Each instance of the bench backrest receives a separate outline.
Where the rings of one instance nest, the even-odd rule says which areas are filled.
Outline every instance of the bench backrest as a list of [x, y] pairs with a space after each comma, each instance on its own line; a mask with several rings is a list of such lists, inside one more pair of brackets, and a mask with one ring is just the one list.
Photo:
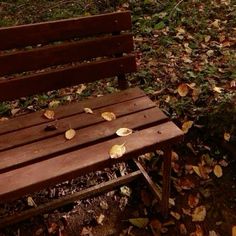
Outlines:
[[133, 43], [132, 34], [128, 33], [131, 28], [131, 19], [130, 12], [118, 12], [86, 17], [32, 24], [0, 28], [0, 101], [4, 101], [57, 89], [82, 83], [91, 82], [99, 79], [117, 76], [123, 79], [125, 73], [135, 72], [136, 68], [135, 57], [131, 53], [133, 50]]

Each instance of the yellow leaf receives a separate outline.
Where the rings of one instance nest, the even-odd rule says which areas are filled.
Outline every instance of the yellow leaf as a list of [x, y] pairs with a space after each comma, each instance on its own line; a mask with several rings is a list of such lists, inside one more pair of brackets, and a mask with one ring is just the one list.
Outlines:
[[93, 114], [93, 112], [91, 108], [84, 108], [84, 112], [88, 114]]
[[213, 171], [215, 175], [219, 178], [223, 175], [222, 167], [219, 165], [215, 165], [214, 170]]
[[132, 134], [133, 130], [132, 132], [132, 129], [126, 128], [119, 128], [116, 132], [117, 135], [120, 136], [127, 136], [131, 134]]
[[46, 110], [43, 115], [48, 119], [52, 120], [53, 119], [54, 119], [55, 114], [53, 110]]
[[117, 145], [113, 145], [109, 151], [109, 153], [110, 157], [115, 159], [123, 156], [126, 151], [125, 143], [124, 143], [120, 145], [115, 144]]
[[181, 97], [185, 97], [188, 93], [189, 92], [189, 88], [187, 84], [184, 83], [179, 85], [177, 90], [179, 94]]
[[223, 88], [215, 86], [214, 88], [213, 86], [213, 91], [217, 92], [218, 93], [222, 93], [222, 90]]
[[133, 225], [139, 228], [144, 228], [148, 225], [149, 221], [149, 219], [147, 218], [133, 218], [129, 219], [129, 222]]
[[55, 108], [59, 106], [60, 102], [61, 101], [54, 100], [49, 103], [49, 108]]
[[111, 121], [116, 119], [116, 115], [112, 112], [103, 112], [101, 115], [103, 118], [104, 119], [108, 121]]
[[193, 169], [196, 174], [200, 177], [202, 177], [198, 166], [192, 166]]
[[37, 205], [34, 201], [32, 197], [29, 196], [27, 199], [27, 202], [28, 206], [37, 207]]
[[232, 229], [232, 236], [236, 236], [236, 226], [233, 226]]
[[205, 206], [201, 205], [203, 206], [200, 206], [196, 208], [195, 209], [192, 215], [192, 221], [195, 222], [199, 222], [204, 221], [204, 220], [206, 216], [206, 210]]
[[171, 211], [170, 214], [171, 215], [177, 220], [180, 220], [181, 216], [179, 213]]
[[68, 140], [70, 140], [75, 137], [76, 133], [76, 131], [74, 129], [70, 129], [66, 131], [65, 134], [65, 138]]
[[188, 133], [189, 129], [192, 127], [193, 123], [193, 121], [188, 121], [184, 122], [182, 126], [182, 130], [184, 133]]
[[230, 133], [225, 132], [224, 135], [224, 140], [229, 142], [230, 141], [230, 137], [231, 137]]

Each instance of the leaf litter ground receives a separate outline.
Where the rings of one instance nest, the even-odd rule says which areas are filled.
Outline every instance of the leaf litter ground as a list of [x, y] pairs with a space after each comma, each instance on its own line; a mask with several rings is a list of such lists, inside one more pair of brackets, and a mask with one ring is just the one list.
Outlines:
[[[172, 157], [172, 188], [171, 197], [175, 200], [171, 210], [171, 217], [167, 220], [161, 219], [159, 203], [152, 196], [145, 183], [135, 182], [130, 186], [118, 189], [94, 198], [84, 200], [14, 226], [0, 231], [0, 235], [108, 235], [188, 235], [195, 236], [208, 235], [212, 236], [219, 235], [226, 236], [230, 235], [236, 224], [236, 168], [235, 157], [221, 148], [219, 140], [235, 144], [235, 133], [236, 113], [235, 109], [236, 69], [235, 47], [236, 39], [236, 9], [234, 0], [195, 1], [118, 1], [50, 1], [44, 0], [36, 1], [0, 1], [0, 25], [4, 26], [72, 17], [116, 10], [132, 10], [137, 55], [138, 73], [129, 79], [131, 84], [140, 86], [187, 134], [181, 146], [175, 147]], [[0, 104], [0, 120], [7, 119], [8, 115], [15, 116], [22, 113], [43, 108], [50, 109], [55, 106], [90, 96], [96, 96], [116, 91], [113, 80], [106, 80], [87, 85], [81, 85], [10, 103]], [[1, 207], [0, 215], [23, 210], [73, 192], [99, 183], [130, 171], [129, 166], [122, 164], [110, 169], [99, 171], [36, 193]], [[160, 184], [162, 152], [158, 150], [157, 154], [146, 154], [141, 160], [155, 182]]]

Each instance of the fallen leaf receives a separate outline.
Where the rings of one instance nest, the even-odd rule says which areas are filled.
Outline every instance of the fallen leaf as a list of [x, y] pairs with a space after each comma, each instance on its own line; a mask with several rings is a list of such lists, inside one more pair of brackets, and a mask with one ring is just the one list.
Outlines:
[[182, 222], [179, 226], [180, 234], [183, 235], [187, 235], [187, 231], [186, 227]]
[[188, 205], [191, 207], [189, 208], [193, 208], [197, 206], [199, 202], [199, 194], [195, 195], [197, 196], [190, 194], [188, 197]]
[[192, 126], [194, 122], [192, 121], [187, 121], [183, 123], [182, 126], [182, 130], [185, 134], [188, 133], [189, 130]]
[[198, 166], [192, 166], [192, 168], [196, 174], [200, 177], [202, 177]]
[[172, 216], [177, 220], [180, 220], [181, 216], [179, 213], [171, 211], [170, 214]]
[[35, 207], [37, 207], [37, 205], [33, 199], [33, 198], [29, 196], [27, 199], [27, 202], [28, 206]]
[[50, 102], [48, 106], [50, 107], [48, 108], [55, 108], [59, 106], [60, 102], [61, 101], [55, 100], [54, 100]]
[[81, 94], [87, 87], [83, 84], [80, 84], [77, 90], [76, 91], [77, 94]]
[[220, 165], [215, 165], [213, 172], [214, 172], [215, 176], [219, 178], [222, 177], [223, 173], [222, 168]]
[[232, 236], [236, 236], [236, 226], [233, 226], [232, 229]]
[[211, 37], [210, 35], [206, 35], [204, 38], [205, 43], [210, 42], [208, 41], [212, 38]]
[[58, 228], [59, 228], [57, 224], [53, 222], [54, 223], [51, 223], [49, 228], [48, 229], [48, 233], [51, 234], [55, 234], [57, 232]]
[[76, 133], [76, 131], [74, 129], [70, 129], [66, 131], [65, 134], [65, 138], [68, 140], [70, 140], [75, 137]]
[[124, 143], [120, 145], [115, 144], [117, 145], [113, 145], [109, 151], [109, 154], [112, 159], [114, 158], [115, 159], [123, 156], [126, 151], [125, 143]]
[[46, 110], [43, 115], [45, 116], [43, 117], [47, 117], [46, 118], [51, 120], [54, 119], [55, 115], [55, 112], [52, 110]]
[[111, 121], [116, 119], [116, 115], [112, 112], [103, 112], [101, 115], [103, 119], [108, 120], [106, 121]]
[[213, 21], [211, 25], [216, 28], [217, 28], [221, 27], [219, 26], [220, 20], [219, 19], [215, 19], [214, 23]]
[[214, 88], [213, 86], [213, 91], [217, 92], [218, 93], [222, 93], [222, 90], [223, 88], [215, 86]]
[[205, 206], [202, 205], [196, 208], [195, 209], [192, 215], [192, 221], [195, 222], [199, 222], [204, 221], [204, 220], [206, 216], [206, 210]]
[[191, 233], [190, 236], [204, 236], [204, 234], [202, 229], [200, 225], [196, 225], [196, 231]]
[[130, 197], [132, 192], [132, 190], [127, 186], [122, 186], [121, 188], [120, 186], [120, 191], [123, 196], [125, 196]]
[[82, 236], [93, 236], [92, 231], [92, 227], [83, 227], [82, 232], [79, 234]]
[[218, 236], [218, 234], [213, 230], [211, 231], [209, 231], [209, 236]]
[[126, 128], [119, 128], [116, 132], [117, 135], [120, 136], [127, 136], [131, 134], [132, 134], [133, 130], [132, 132], [132, 129]]
[[160, 236], [161, 234], [162, 225], [160, 221], [157, 219], [153, 219], [152, 221], [151, 219], [150, 225], [149, 223], [151, 229], [154, 236]]
[[0, 122], [6, 121], [10, 119], [6, 117], [1, 117], [0, 120]]
[[187, 84], [183, 83], [179, 85], [177, 90], [179, 95], [182, 97], [184, 97], [188, 94], [189, 90], [189, 88]]
[[12, 117], [13, 116], [17, 114], [15, 113], [17, 113], [22, 109], [18, 108], [15, 108], [11, 110]]
[[129, 222], [133, 225], [139, 228], [144, 228], [148, 225], [149, 221], [149, 219], [147, 218], [133, 218], [129, 219]]
[[230, 133], [225, 132], [224, 135], [224, 140], [228, 142], [230, 141], [230, 137], [231, 137]]
[[88, 114], [93, 114], [94, 113], [91, 108], [84, 108], [84, 112]]
[[97, 223], [101, 225], [103, 225], [103, 220], [105, 219], [105, 215], [101, 214], [96, 218]]

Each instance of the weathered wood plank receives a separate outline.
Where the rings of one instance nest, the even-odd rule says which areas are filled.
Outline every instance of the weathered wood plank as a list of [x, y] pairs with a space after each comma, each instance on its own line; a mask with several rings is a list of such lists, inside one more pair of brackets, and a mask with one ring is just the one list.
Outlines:
[[[141, 97], [144, 97], [145, 95], [143, 91], [137, 87], [132, 88], [122, 91], [95, 98], [89, 99], [83, 100], [85, 101], [75, 102], [70, 104], [62, 105], [55, 109], [54, 109], [56, 116], [56, 120], [60, 119], [74, 115], [84, 113], [84, 107], [88, 107], [94, 110], [100, 108], [118, 103], [127, 101]], [[0, 122], [0, 134], [2, 134], [37, 125], [50, 122], [50, 121], [43, 116], [44, 111], [37, 111], [32, 113], [21, 116], [4, 121]]]
[[99, 61], [88, 63], [84, 63], [80, 65], [67, 67], [62, 69], [57, 69], [46, 72], [25, 76], [17, 78], [0, 81], [0, 101], [10, 100], [24, 96], [27, 96], [48, 91], [57, 89], [82, 83], [86, 83], [95, 81], [100, 79], [112, 77], [121, 74], [130, 73], [136, 71], [136, 64], [134, 56], [130, 55], [131, 56], [125, 56], [120, 58], [106, 59]]
[[108, 33], [117, 32], [131, 29], [131, 19], [130, 12], [120, 12], [104, 14], [93, 16], [76, 18], [61, 20], [30, 24], [11, 27], [4, 27], [0, 28], [0, 50], [10, 49], [12, 48], [21, 47], [46, 43], [53, 41], [59, 41], [73, 38], [89, 36], [97, 34], [101, 34]]
[[[85, 148], [65, 154], [37, 163], [1, 174], [0, 191], [0, 197], [1, 201], [5, 201], [11, 198], [16, 198], [23, 195], [40, 189], [53, 184], [76, 177], [89, 171], [97, 169], [111, 164], [117, 161], [121, 161], [139, 154], [155, 150], [166, 143], [170, 144], [178, 141], [182, 138], [183, 132], [179, 129], [176, 126], [173, 122], [166, 122], [166, 123], [142, 130], [126, 137], [120, 137]], [[115, 160], [110, 158], [108, 153], [111, 147], [115, 144], [121, 144], [125, 142], [126, 150], [125, 155]]]
[[117, 53], [130, 53], [133, 49], [133, 42], [131, 34], [126, 34], [122, 35], [98, 38], [90, 40], [85, 40], [68, 43], [47, 46], [30, 50], [16, 52], [0, 55], [0, 76], [5, 75], [29, 71], [33, 70], [44, 69], [42, 68], [73, 62], [87, 60], [98, 57], [109, 56], [113, 55]]
[[33, 163], [50, 158], [50, 157], [64, 153], [86, 146], [103, 141], [106, 139], [111, 138], [116, 136], [115, 134], [116, 130], [122, 127], [127, 127], [133, 129], [135, 133], [135, 131], [166, 121], [167, 117], [157, 107], [152, 108], [125, 116], [123, 116], [111, 122], [105, 122], [77, 130], [77, 134], [72, 140], [68, 141], [65, 140], [64, 135], [60, 135], [53, 137], [45, 139], [22, 146], [5, 151], [0, 152], [0, 173], [24, 166]]

